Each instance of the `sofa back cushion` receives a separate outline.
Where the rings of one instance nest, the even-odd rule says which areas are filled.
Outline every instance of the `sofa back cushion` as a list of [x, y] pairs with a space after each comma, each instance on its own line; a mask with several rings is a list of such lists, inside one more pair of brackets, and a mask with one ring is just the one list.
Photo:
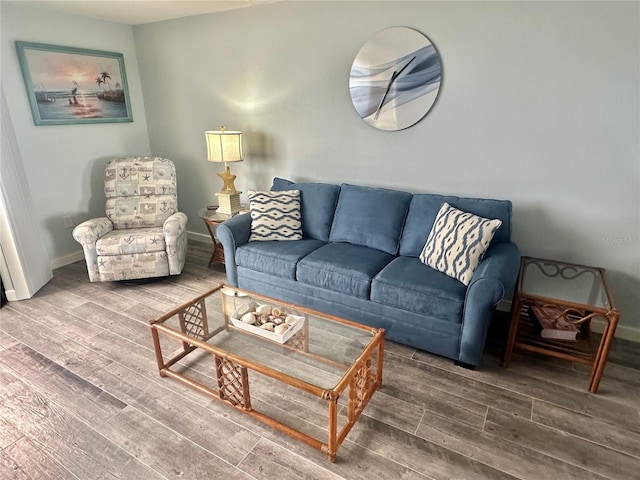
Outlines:
[[466, 198], [428, 194], [414, 194], [411, 203], [400, 242], [400, 255], [418, 258], [424, 247], [437, 215], [444, 202], [456, 208], [489, 219], [499, 219], [502, 223], [494, 235], [490, 245], [510, 241], [511, 231], [511, 217], [512, 205], [510, 201], [502, 200], [471, 198]]
[[299, 190], [300, 194], [302, 233], [304, 238], [308, 238], [325, 241], [329, 241], [329, 236], [337, 202], [340, 186], [321, 183], [297, 183], [284, 179], [275, 177], [271, 189], [272, 191], [293, 190]]
[[398, 253], [398, 244], [411, 199], [410, 193], [379, 188], [375, 188], [342, 184], [329, 239], [333, 242], [346, 242], [377, 249], [394, 255]]

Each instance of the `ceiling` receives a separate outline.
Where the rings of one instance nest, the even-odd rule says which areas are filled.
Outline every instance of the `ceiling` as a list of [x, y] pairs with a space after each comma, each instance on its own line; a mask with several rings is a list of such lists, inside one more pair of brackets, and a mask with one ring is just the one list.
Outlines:
[[133, 25], [155, 22], [189, 16], [222, 11], [239, 8], [243, 8], [275, 2], [281, 0], [69, 0], [65, 1], [49, 0], [18, 0], [14, 3], [39, 7], [126, 24]]

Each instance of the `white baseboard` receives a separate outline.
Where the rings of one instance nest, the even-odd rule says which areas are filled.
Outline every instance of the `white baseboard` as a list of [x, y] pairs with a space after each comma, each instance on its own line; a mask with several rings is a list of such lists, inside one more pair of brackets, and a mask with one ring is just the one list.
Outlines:
[[15, 289], [6, 289], [5, 292], [6, 297], [9, 302], [21, 300], [24, 298], [19, 297], [16, 292]]
[[212, 242], [211, 237], [207, 234], [203, 234], [195, 232], [187, 231], [187, 238], [192, 240], [211, 244]]
[[[618, 324], [615, 334], [615, 337], [633, 342], [640, 343], [640, 328], [630, 327]], [[591, 322], [592, 331], [598, 333], [602, 333], [604, 330], [606, 322], [597, 318]], [[511, 301], [506, 300], [498, 304], [497, 309], [504, 312], [510, 312], [511, 306]]]
[[[626, 326], [618, 324], [616, 330], [615, 337], [637, 343], [640, 343], [640, 329]], [[592, 323], [592, 330], [595, 332], [600, 333], [604, 332], [605, 322], [601, 320], [595, 319]]]
[[51, 261], [51, 268], [54, 269], [59, 268], [84, 259], [84, 254], [82, 250], [66, 255], [55, 259]]

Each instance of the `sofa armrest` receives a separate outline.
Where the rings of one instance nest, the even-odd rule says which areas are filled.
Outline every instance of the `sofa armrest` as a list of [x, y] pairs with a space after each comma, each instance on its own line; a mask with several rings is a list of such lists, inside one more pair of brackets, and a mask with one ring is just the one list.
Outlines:
[[238, 287], [237, 267], [235, 259], [235, 254], [236, 248], [247, 243], [249, 239], [251, 231], [251, 216], [248, 214], [241, 214], [227, 220], [218, 226], [216, 230], [216, 234], [224, 249], [225, 263], [228, 284], [235, 287]]
[[496, 283], [495, 297], [492, 304], [496, 305], [503, 299], [505, 295], [512, 292], [517, 278], [520, 264], [520, 254], [517, 246], [511, 242], [505, 242], [494, 245], [487, 250], [486, 254], [476, 270], [470, 283], [469, 291], [476, 282], [488, 279], [493, 279]]
[[104, 235], [113, 230], [113, 223], [106, 216], [85, 221], [78, 225], [72, 230], [72, 237], [82, 245], [85, 257], [89, 278], [91, 282], [100, 281], [97, 262], [96, 242]]
[[187, 215], [181, 212], [176, 212], [167, 218], [163, 224], [163, 234], [164, 234], [169, 267], [169, 275], [175, 275], [180, 274], [184, 266], [186, 260], [187, 244], [187, 236], [186, 227], [188, 218]]
[[466, 294], [462, 324], [462, 330], [459, 361], [474, 366], [479, 364], [482, 356], [488, 328], [497, 304], [508, 294], [512, 292], [517, 278], [520, 261], [520, 254], [517, 246], [511, 242], [503, 242], [490, 247], [482, 261], [474, 273]]

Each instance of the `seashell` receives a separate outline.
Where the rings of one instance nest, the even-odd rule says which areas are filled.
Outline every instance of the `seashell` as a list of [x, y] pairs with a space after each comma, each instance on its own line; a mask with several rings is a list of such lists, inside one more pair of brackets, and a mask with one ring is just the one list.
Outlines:
[[256, 318], [254, 313], [252, 312], [247, 312], [249, 313], [245, 313], [240, 320], [244, 323], [250, 324], [252, 325], [256, 323]]
[[259, 316], [260, 323], [262, 324], [267, 323], [269, 322], [269, 318], [268, 315], [263, 314]]
[[287, 315], [285, 319], [286, 324], [291, 325], [292, 325], [298, 321], [298, 317], [297, 319], [296, 317], [291, 315]]
[[249, 311], [254, 312], [255, 312], [258, 305], [255, 301], [251, 301], [246, 304], [249, 309]]
[[274, 330], [274, 334], [275, 333], [279, 335], [282, 335], [288, 330], [289, 326], [288, 324], [285, 323], [275, 326]]
[[235, 318], [240, 318], [244, 315], [250, 311], [249, 306], [247, 305], [243, 305], [239, 307], [238, 307], [233, 316]]
[[269, 322], [266, 323], [260, 326], [261, 329], [263, 329], [274, 332], [275, 325], [273, 323]]
[[271, 313], [276, 317], [280, 317], [278, 316], [282, 315], [282, 311], [281, 309], [277, 307], [273, 307]]
[[271, 307], [268, 305], [258, 305], [256, 309], [256, 313], [258, 313], [260, 315], [267, 315], [271, 314]]
[[273, 320], [272, 320], [275, 325], [279, 325], [284, 323], [285, 322], [283, 318], [281, 317], [274, 317]]

